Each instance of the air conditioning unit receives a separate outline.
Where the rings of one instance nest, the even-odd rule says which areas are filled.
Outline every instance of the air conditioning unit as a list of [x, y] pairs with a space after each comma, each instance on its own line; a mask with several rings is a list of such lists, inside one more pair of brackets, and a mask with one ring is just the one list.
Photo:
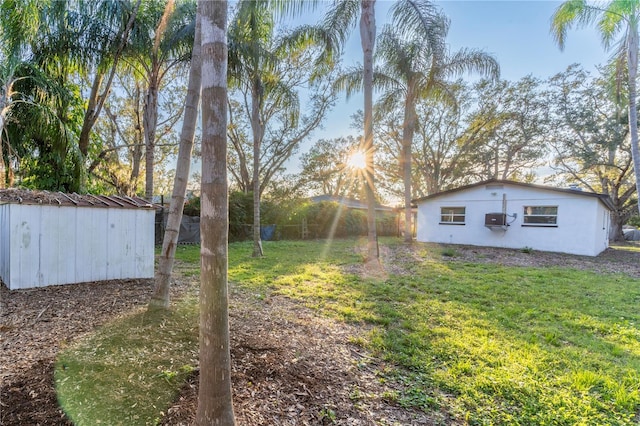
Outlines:
[[506, 214], [504, 213], [489, 213], [485, 215], [485, 226], [505, 226], [507, 225], [506, 218]]

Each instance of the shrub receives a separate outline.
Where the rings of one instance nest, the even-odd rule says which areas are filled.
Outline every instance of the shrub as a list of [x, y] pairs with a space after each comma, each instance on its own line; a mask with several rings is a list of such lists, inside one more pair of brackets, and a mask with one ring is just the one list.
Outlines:
[[633, 216], [632, 216], [628, 219], [627, 224], [633, 226], [637, 228], [640, 228], [640, 217], [639, 215], [635, 215]]

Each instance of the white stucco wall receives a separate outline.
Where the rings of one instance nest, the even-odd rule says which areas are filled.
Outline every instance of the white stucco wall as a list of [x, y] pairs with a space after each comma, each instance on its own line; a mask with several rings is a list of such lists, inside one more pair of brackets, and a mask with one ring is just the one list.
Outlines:
[[[508, 184], [480, 185], [444, 194], [418, 202], [417, 241], [511, 248], [529, 247], [537, 250], [595, 256], [608, 247], [609, 225], [609, 211], [598, 198], [583, 195]], [[543, 227], [523, 226], [524, 206], [557, 206], [557, 227]], [[506, 231], [491, 230], [485, 226], [485, 214], [502, 212], [503, 194], [506, 198], [506, 213], [513, 217], [507, 217], [508, 227]], [[440, 224], [441, 207], [465, 207], [465, 225]]]
[[14, 289], [115, 279], [152, 278], [154, 273], [154, 211], [150, 209], [128, 209], [41, 205], [5, 204], [0, 207], [0, 235], [2, 239], [0, 246], [0, 277], [10, 289]]

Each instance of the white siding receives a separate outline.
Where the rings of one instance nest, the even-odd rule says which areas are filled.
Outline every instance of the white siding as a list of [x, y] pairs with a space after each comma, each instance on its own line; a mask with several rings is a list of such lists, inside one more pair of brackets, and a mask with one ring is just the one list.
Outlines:
[[154, 234], [155, 230], [155, 212], [151, 210], [136, 210], [136, 217], [135, 238], [135, 245], [137, 249], [133, 257], [135, 258], [134, 268], [134, 272], [137, 277], [154, 278], [154, 264], [155, 254], [154, 250], [155, 240]]
[[11, 255], [10, 244], [11, 240], [10, 235], [10, 214], [11, 204], [2, 204], [0, 207], [0, 277], [4, 283], [8, 283], [10, 278], [10, 261]]
[[5, 284], [11, 289], [116, 279], [152, 278], [154, 270], [154, 211], [150, 209], [99, 208], [49, 205], [30, 205], [9, 204], [0, 206], [0, 276]]
[[[424, 200], [418, 204], [418, 241], [512, 248], [520, 248], [529, 247], [537, 250], [569, 253], [595, 256], [608, 246], [608, 227], [603, 225], [608, 212], [598, 198], [577, 194], [504, 184], [502, 185], [481, 185]], [[558, 206], [557, 227], [545, 227], [523, 226], [524, 206]], [[466, 207], [465, 225], [447, 225], [439, 224], [441, 207]], [[506, 197], [506, 205], [507, 221], [510, 225], [506, 231], [490, 229], [484, 226], [485, 214], [502, 212], [503, 196]]]
[[11, 227], [10, 243], [11, 259], [10, 265], [11, 271], [11, 277], [8, 285], [10, 289], [19, 288], [23, 288], [36, 287], [41, 285], [40, 271], [41, 267], [40, 250], [41, 222], [40, 206], [12, 205], [10, 221]]

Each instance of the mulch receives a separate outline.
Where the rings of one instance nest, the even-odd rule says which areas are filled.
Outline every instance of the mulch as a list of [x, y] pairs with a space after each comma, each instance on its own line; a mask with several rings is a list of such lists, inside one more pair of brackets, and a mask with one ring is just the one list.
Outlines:
[[[394, 425], [456, 424], [443, 413], [425, 413], [400, 407], [384, 396], [402, 391], [400, 385], [382, 379], [387, 366], [355, 343], [367, 329], [321, 317], [299, 303], [282, 296], [273, 296], [260, 300], [231, 285], [230, 308], [233, 395], [236, 418], [239, 425]], [[117, 317], [145, 307], [151, 295], [151, 280], [125, 280], [49, 287], [27, 290], [10, 291], [0, 284], [0, 425], [71, 425], [57, 403], [53, 379], [53, 367], [57, 351], [101, 325]], [[596, 258], [536, 252], [528, 253], [512, 250], [455, 246], [455, 257], [441, 257], [446, 260], [486, 262], [526, 266], [560, 266], [604, 272], [622, 273], [640, 278], [640, 253], [611, 249]], [[172, 405], [164, 414], [162, 425], [187, 425], [193, 422], [197, 402], [198, 370], [186, 382]], [[382, 248], [386, 273], [398, 274], [411, 273], [403, 267], [408, 259], [421, 257], [420, 249], [414, 251], [414, 246], [400, 246], [394, 250]], [[197, 285], [197, 278], [177, 277], [172, 289], [172, 299]], [[356, 267], [351, 272], [366, 273]]]

